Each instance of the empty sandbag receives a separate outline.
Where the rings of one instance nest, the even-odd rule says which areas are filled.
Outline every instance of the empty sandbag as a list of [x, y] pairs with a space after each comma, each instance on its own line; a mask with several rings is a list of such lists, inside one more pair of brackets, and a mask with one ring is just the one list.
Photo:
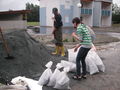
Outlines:
[[90, 57], [94, 62], [97, 66], [99, 71], [104, 72], [105, 71], [105, 67], [101, 59], [98, 55], [96, 51], [92, 50], [90, 50], [88, 54]]
[[53, 62], [51, 61], [49, 62], [45, 65], [47, 68], [42, 74], [39, 79], [38, 84], [41, 85], [47, 85], [52, 74], [51, 65], [52, 67]]
[[[26, 86], [27, 85], [30, 89], [31, 90], [42, 90], [42, 86], [38, 84], [38, 81], [28, 78], [19, 76], [15, 78], [13, 78], [11, 82], [14, 84], [17, 83], [15, 84], [19, 83], [20, 85], [20, 83], [24, 82]], [[22, 85], [23, 84], [21, 84], [21, 85]]]
[[61, 64], [64, 68], [69, 67], [69, 71], [74, 72], [76, 71], [76, 64], [72, 62], [63, 60], [61, 60]]
[[69, 82], [70, 80], [68, 76], [67, 77], [67, 72], [69, 72], [69, 68], [64, 68], [64, 70], [60, 73], [62, 74], [59, 74], [56, 80], [56, 84], [55, 84], [54, 88], [59, 89], [70, 89]]
[[59, 62], [56, 66], [56, 68], [50, 78], [49, 82], [47, 86], [54, 86], [56, 82], [56, 77], [57, 79], [58, 75], [62, 74], [61, 73], [59, 69], [61, 69], [63, 67]]

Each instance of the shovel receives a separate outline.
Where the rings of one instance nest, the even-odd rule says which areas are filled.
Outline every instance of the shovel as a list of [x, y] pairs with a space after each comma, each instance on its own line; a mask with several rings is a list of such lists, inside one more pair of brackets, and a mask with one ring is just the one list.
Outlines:
[[0, 31], [1, 37], [5, 48], [6, 54], [7, 52], [7, 57], [4, 58], [6, 59], [14, 59], [14, 57], [12, 56], [10, 56], [10, 52], [6, 41], [4, 38], [1, 27], [0, 26]]

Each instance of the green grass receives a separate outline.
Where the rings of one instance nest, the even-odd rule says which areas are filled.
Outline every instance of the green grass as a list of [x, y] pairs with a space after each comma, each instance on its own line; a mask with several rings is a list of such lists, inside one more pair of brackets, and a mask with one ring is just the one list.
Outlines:
[[64, 42], [69, 42], [69, 40], [67, 38], [62, 41]]
[[112, 24], [113, 27], [120, 27], [120, 24]]
[[27, 25], [30, 26], [39, 26], [39, 22], [27, 22]]

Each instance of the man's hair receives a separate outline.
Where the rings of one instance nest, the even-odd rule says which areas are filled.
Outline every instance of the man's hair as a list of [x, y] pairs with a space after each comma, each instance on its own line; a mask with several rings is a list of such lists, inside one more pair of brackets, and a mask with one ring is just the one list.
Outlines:
[[58, 12], [58, 9], [57, 8], [53, 8], [52, 11], [52, 13], [54, 13]]
[[73, 18], [72, 23], [76, 23], [77, 24], [81, 23], [81, 21], [78, 17], [74, 17], [76, 18]]

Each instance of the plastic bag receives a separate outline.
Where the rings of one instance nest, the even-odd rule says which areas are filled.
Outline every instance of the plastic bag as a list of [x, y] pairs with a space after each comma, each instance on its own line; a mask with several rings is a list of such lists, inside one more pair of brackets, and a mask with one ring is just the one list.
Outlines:
[[57, 76], [61, 74], [61, 73], [59, 69], [61, 69], [63, 67], [59, 62], [56, 66], [56, 68], [51, 77], [50, 78], [49, 82], [47, 86], [55, 86], [56, 80], [56, 78], [59, 77]]
[[67, 72], [69, 72], [69, 68], [64, 68], [64, 69], [61, 73], [61, 75], [60, 73], [56, 79], [56, 83], [54, 87], [54, 88], [59, 89], [70, 89], [69, 82], [70, 80], [68, 76], [67, 77]]
[[47, 68], [42, 74], [40, 78], [39, 79], [38, 84], [41, 85], [47, 85], [52, 74], [51, 65], [52, 67], [53, 62], [51, 61], [49, 62], [45, 65]]
[[78, 51], [77, 49], [77, 52], [74, 52], [74, 48], [72, 49], [68, 49], [68, 60], [71, 62], [76, 63], [76, 58]]
[[[91, 52], [96, 52], [92, 50], [92, 51], [90, 50], [87, 55], [85, 61], [86, 61], [86, 68], [88, 73], [89, 72], [90, 74], [93, 74], [99, 72], [98, 68], [94, 60], [96, 59], [95, 56]], [[69, 49], [68, 52], [69, 53], [69, 60], [70, 62], [76, 63], [76, 56], [77, 56], [77, 54], [80, 48], [78, 49], [77, 52], [74, 52], [74, 49]], [[81, 68], [81, 70], [83, 69]], [[81, 72], [83, 72], [81, 71]], [[90, 51], [91, 51], [91, 52]]]
[[47, 68], [51, 68], [51, 67], [53, 63], [54, 62], [50, 61], [45, 65]]
[[88, 71], [91, 75], [96, 73], [99, 72], [99, 71], [96, 65], [93, 60], [88, 57], [86, 57], [86, 65], [87, 73]]
[[23, 80], [24, 77], [19, 76], [14, 78], [11, 80], [11, 82], [12, 84], [17, 85], [27, 86], [27, 82]]
[[76, 70], [76, 64], [72, 62], [63, 60], [61, 60], [61, 65], [65, 68], [69, 67], [69, 71], [75, 72]]
[[104, 72], [105, 71], [105, 67], [102, 61], [98, 55], [94, 50], [90, 50], [88, 54], [89, 57], [90, 55], [90, 57], [94, 62], [97, 66], [99, 71]]
[[13, 81], [10, 81], [14, 84], [15, 83], [17, 83], [21, 81], [27, 84], [27, 85], [30, 89], [31, 90], [42, 90], [42, 86], [40, 85], [38, 85], [38, 81], [24, 77], [19, 76], [17, 77], [11, 80]]

